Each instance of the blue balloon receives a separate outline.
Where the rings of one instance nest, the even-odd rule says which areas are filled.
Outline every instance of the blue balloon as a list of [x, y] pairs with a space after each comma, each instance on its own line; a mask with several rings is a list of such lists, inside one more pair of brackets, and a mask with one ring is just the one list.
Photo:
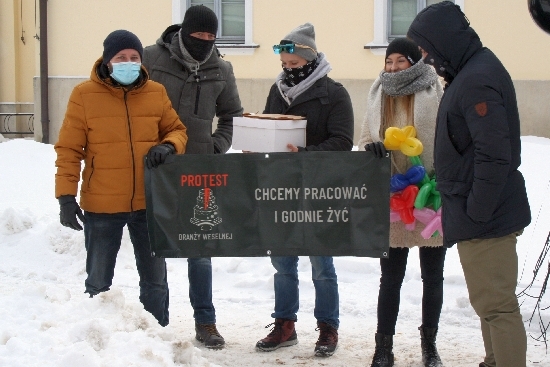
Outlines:
[[395, 174], [391, 177], [390, 184], [390, 191], [393, 192], [401, 191], [411, 184], [416, 184], [422, 181], [426, 173], [424, 166], [413, 166], [404, 174]]

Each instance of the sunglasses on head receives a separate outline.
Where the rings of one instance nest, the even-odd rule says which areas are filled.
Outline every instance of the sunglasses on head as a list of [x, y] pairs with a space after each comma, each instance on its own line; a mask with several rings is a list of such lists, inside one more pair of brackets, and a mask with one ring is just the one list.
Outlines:
[[308, 46], [299, 44], [291, 43], [287, 44], [278, 44], [273, 46], [273, 49], [275, 54], [279, 54], [282, 52], [294, 53], [296, 48], [310, 49], [311, 50], [316, 54], [318, 53], [312, 48]]

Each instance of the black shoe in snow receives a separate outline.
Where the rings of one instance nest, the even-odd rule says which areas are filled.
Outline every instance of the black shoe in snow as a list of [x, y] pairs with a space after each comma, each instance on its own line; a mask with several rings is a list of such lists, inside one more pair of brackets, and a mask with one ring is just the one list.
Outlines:
[[375, 338], [376, 346], [371, 365], [371, 367], [394, 367], [394, 356], [392, 351], [393, 347], [393, 335], [385, 335], [380, 333], [376, 333]]
[[422, 359], [424, 367], [443, 367], [441, 360], [436, 347], [436, 342], [437, 328], [430, 328], [421, 326], [419, 327], [421, 338], [421, 343]]

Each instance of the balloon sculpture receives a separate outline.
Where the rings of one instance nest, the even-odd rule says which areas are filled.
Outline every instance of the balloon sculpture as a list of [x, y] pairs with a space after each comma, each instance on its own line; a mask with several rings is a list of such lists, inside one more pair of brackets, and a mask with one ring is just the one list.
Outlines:
[[399, 150], [404, 154], [408, 156], [413, 166], [404, 174], [396, 174], [391, 177], [390, 190], [393, 194], [390, 198], [390, 222], [395, 222], [400, 220], [404, 223], [407, 230], [414, 230], [416, 219], [425, 225], [420, 235], [425, 239], [442, 234], [441, 215], [441, 199], [440, 194], [436, 189], [436, 180], [435, 175], [430, 178], [427, 173], [419, 156], [423, 150], [423, 145], [416, 137], [416, 129], [412, 126], [407, 126], [403, 128], [389, 127], [385, 132], [384, 146], [389, 150]]
[[412, 126], [407, 126], [403, 128], [389, 127], [385, 132], [384, 146], [389, 150], [401, 150], [405, 155], [410, 156], [417, 156], [421, 154], [423, 150], [423, 146], [421, 142], [416, 137], [416, 129]]

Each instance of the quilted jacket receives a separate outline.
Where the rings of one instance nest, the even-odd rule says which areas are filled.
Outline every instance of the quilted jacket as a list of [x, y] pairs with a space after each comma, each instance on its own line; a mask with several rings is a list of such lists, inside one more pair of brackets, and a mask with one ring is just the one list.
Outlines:
[[[164, 87], [160, 84], [149, 80], [147, 72], [143, 66], [139, 82], [133, 88], [127, 89], [106, 77], [101, 76], [101, 58], [94, 65], [89, 80], [77, 85], [72, 91], [64, 119], [55, 148], [57, 154], [55, 184], [55, 196], [68, 195], [76, 196], [81, 177], [80, 202], [82, 209], [97, 213], [111, 213], [128, 212], [145, 209], [144, 170], [144, 157], [152, 146], [162, 143], [171, 143], [179, 154], [184, 152], [187, 140], [186, 129], [173, 108]], [[81, 160], [84, 164], [81, 176]]]

